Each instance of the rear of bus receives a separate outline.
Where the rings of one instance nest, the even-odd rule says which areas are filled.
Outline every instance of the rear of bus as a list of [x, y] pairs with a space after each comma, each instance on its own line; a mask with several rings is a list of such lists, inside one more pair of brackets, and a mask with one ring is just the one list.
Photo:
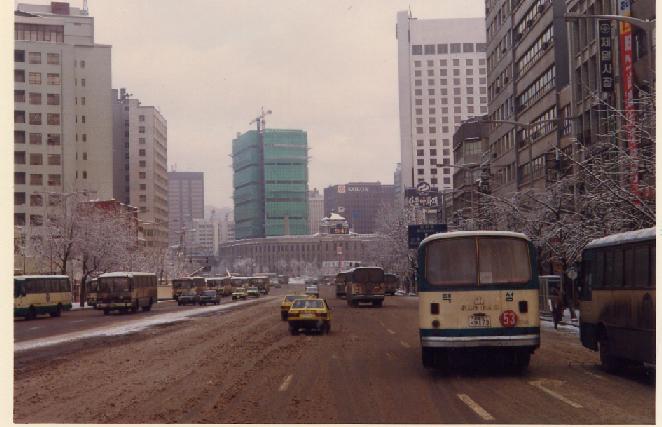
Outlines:
[[357, 267], [351, 271], [346, 282], [346, 297], [348, 305], [355, 307], [362, 303], [370, 303], [374, 306], [379, 307], [383, 306], [384, 294], [384, 272], [382, 268], [378, 267]]
[[419, 325], [423, 364], [427, 367], [440, 366], [450, 361], [452, 356], [458, 353], [469, 355], [498, 355], [516, 367], [523, 368], [528, 366], [530, 356], [540, 344], [539, 295], [538, 277], [535, 272], [536, 258], [534, 247], [524, 234], [506, 232], [485, 231], [481, 232], [452, 232], [430, 236], [421, 243], [418, 250]]
[[177, 302], [179, 295], [186, 290], [193, 288], [193, 281], [189, 278], [181, 278], [172, 280], [172, 285], [173, 299]]

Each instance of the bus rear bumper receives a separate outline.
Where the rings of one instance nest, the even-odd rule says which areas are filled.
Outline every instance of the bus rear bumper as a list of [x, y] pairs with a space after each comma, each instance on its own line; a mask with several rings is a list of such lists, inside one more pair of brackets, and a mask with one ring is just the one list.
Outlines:
[[133, 304], [132, 302], [117, 302], [107, 303], [97, 302], [95, 308], [98, 309], [108, 309], [112, 310], [117, 309], [123, 309], [132, 308]]
[[539, 347], [540, 343], [540, 336], [537, 334], [529, 334], [525, 335], [503, 336], [427, 336], [421, 337], [421, 343], [422, 347], [448, 348], [485, 347]]

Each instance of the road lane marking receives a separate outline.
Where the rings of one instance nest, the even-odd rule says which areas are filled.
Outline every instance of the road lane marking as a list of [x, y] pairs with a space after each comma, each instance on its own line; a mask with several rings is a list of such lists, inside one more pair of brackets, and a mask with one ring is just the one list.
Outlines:
[[[548, 388], [543, 385], [544, 380], [540, 380], [536, 381], [530, 381], [529, 384], [537, 388], [551, 396], [575, 408], [583, 408], [583, 406], [575, 402], [570, 400], [558, 393]], [[559, 381], [557, 382], [559, 385], [563, 382]]]
[[478, 415], [484, 420], [489, 421], [494, 420], [494, 417], [478, 404], [467, 395], [465, 394], [457, 394], [458, 398], [464, 403], [473, 411]]
[[403, 341], [400, 342], [402, 346], [406, 348], [410, 348], [410, 345], [407, 343]]
[[293, 376], [292, 374], [291, 374], [286, 377], [281, 385], [280, 384], [279, 391], [282, 392], [283, 392], [287, 390], [287, 388], [288, 388]]
[[82, 319], [80, 320], [73, 320], [69, 322], [71, 323], [76, 323], [83, 322], [86, 320]]
[[396, 333], [396, 332], [390, 329], [386, 329], [387, 331], [388, 332], [393, 335]]

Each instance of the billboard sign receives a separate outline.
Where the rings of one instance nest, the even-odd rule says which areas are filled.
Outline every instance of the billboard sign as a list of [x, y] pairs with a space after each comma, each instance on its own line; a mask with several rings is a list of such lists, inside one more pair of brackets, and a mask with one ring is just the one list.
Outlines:
[[439, 207], [439, 193], [436, 191], [428, 191], [422, 192], [415, 189], [409, 188], [411, 189], [405, 189], [405, 200], [407, 205], [414, 207], [437, 208]]
[[408, 225], [408, 245], [409, 249], [416, 249], [425, 238], [433, 234], [447, 232], [447, 224], [417, 224], [413, 225]]

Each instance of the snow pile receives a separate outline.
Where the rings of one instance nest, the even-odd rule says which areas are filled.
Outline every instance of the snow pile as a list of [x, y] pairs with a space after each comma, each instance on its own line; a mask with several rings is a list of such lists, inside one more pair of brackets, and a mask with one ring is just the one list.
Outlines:
[[257, 302], [267, 299], [271, 300], [278, 297], [268, 297], [260, 299], [234, 302], [217, 306], [199, 307], [195, 307], [189, 310], [166, 313], [133, 321], [124, 322], [118, 325], [113, 325], [76, 332], [20, 342], [14, 344], [14, 351], [17, 352], [59, 344], [94, 337], [124, 335], [140, 331], [156, 325], [171, 323], [189, 320], [193, 317], [210, 313], [224, 311], [239, 306], [255, 304]]

